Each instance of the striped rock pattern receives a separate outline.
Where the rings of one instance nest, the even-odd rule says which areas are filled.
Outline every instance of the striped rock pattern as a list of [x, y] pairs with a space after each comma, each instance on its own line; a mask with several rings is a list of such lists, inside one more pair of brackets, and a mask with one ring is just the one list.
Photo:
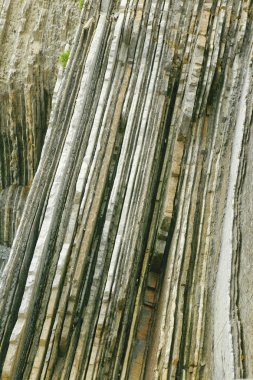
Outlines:
[[251, 136], [253, 83], [253, 10], [251, 0], [117, 0], [85, 0], [65, 72], [59, 75], [54, 91], [51, 114], [40, 160], [1, 281], [0, 320], [0, 358], [2, 379], [210, 379], [214, 380], [253, 377], [252, 280], [252, 201], [253, 141]]
[[79, 5], [70, 0], [56, 1], [4, 0], [0, 0], [0, 45], [1, 49], [0, 60], [0, 244], [11, 246], [20, 218], [26, 198], [39, 162], [51, 109], [51, 100], [57, 75], [57, 58], [64, 49], [65, 45], [72, 42], [80, 13]]

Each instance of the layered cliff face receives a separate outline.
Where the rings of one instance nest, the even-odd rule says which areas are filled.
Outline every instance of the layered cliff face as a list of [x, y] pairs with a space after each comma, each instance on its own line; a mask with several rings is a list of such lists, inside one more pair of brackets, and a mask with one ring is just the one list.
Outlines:
[[57, 58], [66, 45], [72, 43], [77, 24], [80, 16], [79, 4], [71, 0], [59, 2], [55, 1], [1, 0], [0, 7], [0, 44], [1, 48], [0, 63], [0, 196], [0, 244], [11, 246], [22, 212], [25, 201], [36, 170], [38, 165], [45, 136], [50, 113], [52, 96], [57, 75]]
[[[2, 274], [0, 309], [0, 358], [2, 379], [228, 379], [253, 377], [252, 310], [252, 227], [253, 212], [251, 196], [252, 180], [252, 38], [253, 30], [251, 1], [209, 0], [204, 1], [144, 0], [99, 1], [85, 0], [79, 24], [75, 13], [62, 25], [55, 14], [64, 15], [63, 9], [74, 9], [75, 4], [43, 1], [48, 17], [39, 18], [40, 4], [26, 10], [27, 19], [32, 19], [37, 26], [37, 34], [47, 41], [45, 47], [27, 67], [15, 45], [28, 40], [27, 48], [31, 55], [34, 27], [30, 27], [25, 38], [10, 31], [13, 43], [12, 60], [0, 62], [3, 73], [14, 61], [22, 95], [11, 96], [12, 75], [6, 81], [6, 101], [1, 103], [1, 137], [6, 146], [1, 152], [2, 193], [9, 203], [2, 201], [6, 218], [0, 227], [15, 234], [15, 227], [9, 227], [8, 207], [15, 209], [16, 221], [21, 217], [8, 262]], [[62, 77], [61, 71], [54, 90], [52, 111], [51, 102], [57, 57], [64, 40], [70, 43], [70, 56]], [[32, 182], [22, 215], [18, 205], [27, 198], [23, 195]], [[33, 71], [37, 72], [33, 86], [24, 85]], [[34, 108], [23, 102], [27, 90]], [[15, 103], [20, 105], [21, 112], [13, 112]], [[21, 16], [16, 28], [24, 28]], [[15, 6], [15, 1], [10, 1], [9, 8]], [[71, 39], [76, 26], [75, 40]], [[29, 130], [34, 138], [29, 141]]]

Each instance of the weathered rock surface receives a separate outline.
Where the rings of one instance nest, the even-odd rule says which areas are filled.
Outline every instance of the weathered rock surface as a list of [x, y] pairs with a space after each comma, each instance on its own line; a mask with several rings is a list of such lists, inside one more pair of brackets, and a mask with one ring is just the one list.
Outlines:
[[0, 271], [2, 272], [6, 262], [8, 260], [10, 252], [10, 248], [7, 247], [3, 245], [0, 245]]
[[[0, 360], [3, 379], [230, 379], [253, 377], [252, 282], [251, 276], [252, 260], [252, 138], [253, 30], [251, 1], [209, 0], [200, 1], [152, 0], [86, 0], [71, 48], [70, 58], [64, 73], [60, 73], [54, 91], [53, 105], [43, 111], [43, 130], [47, 132], [41, 157], [32, 150], [35, 160], [29, 160], [29, 141], [23, 142], [22, 149], [27, 151], [16, 170], [12, 156], [13, 149], [4, 156], [2, 163], [2, 188], [9, 187], [1, 199], [4, 218], [10, 219], [8, 208], [16, 209], [14, 218], [19, 225], [1, 281], [0, 320]], [[24, 119], [23, 128], [41, 131], [42, 125], [33, 114], [28, 120]], [[3, 127], [7, 134], [18, 126], [19, 115]], [[47, 50], [41, 53], [41, 61], [32, 63], [30, 68], [42, 70]], [[9, 228], [7, 222], [0, 223], [2, 237], [8, 229], [14, 237], [15, 227]], [[23, 212], [19, 203], [25, 201], [24, 188], [32, 183]], [[1, 106], [1, 120], [9, 117], [9, 105]], [[43, 20], [37, 29], [43, 34], [48, 30]], [[53, 34], [48, 43], [49, 48], [57, 36]], [[55, 65], [57, 60], [52, 53], [50, 64]], [[34, 106], [40, 105], [40, 98], [34, 97]], [[14, 49], [12, 58], [18, 60], [18, 52]], [[45, 138], [38, 137], [40, 149]], [[1, 63], [2, 71], [7, 70], [6, 63]], [[26, 164], [30, 168], [23, 180]], [[48, 112], [52, 111], [47, 129]], [[26, 38], [32, 38], [32, 28]], [[20, 194], [15, 201], [15, 190]]]
[[72, 42], [80, 14], [79, 5], [71, 0], [54, 1], [0, 0], [0, 44], [1, 48], [0, 61], [0, 209], [0, 244], [11, 245], [16, 231], [27, 195], [39, 162], [51, 108], [51, 101], [57, 75], [58, 58], [60, 51], [64, 50], [66, 44]]

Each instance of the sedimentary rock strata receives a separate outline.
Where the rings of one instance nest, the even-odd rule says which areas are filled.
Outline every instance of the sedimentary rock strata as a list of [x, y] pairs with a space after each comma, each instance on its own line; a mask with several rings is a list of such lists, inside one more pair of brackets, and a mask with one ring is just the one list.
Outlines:
[[[251, 137], [252, 115], [252, 5], [250, 1], [210, 0], [203, 1], [145, 0], [97, 1], [85, 0], [78, 24], [70, 26], [76, 33], [70, 47], [70, 56], [65, 70], [61, 69], [54, 90], [50, 119], [45, 117], [44, 128], [47, 132], [42, 151], [33, 162], [22, 156], [19, 166], [31, 164], [27, 180], [15, 182], [14, 177], [25, 175], [25, 171], [9, 164], [11, 152], [2, 164], [8, 186], [27, 186], [27, 182], [32, 183], [24, 208], [16, 206], [18, 231], [13, 227], [9, 244], [15, 234], [8, 262], [2, 274], [0, 309], [0, 358], [2, 379], [232, 379], [252, 376], [252, 330], [250, 323], [252, 284], [248, 263], [252, 264], [250, 228], [253, 214], [250, 190], [252, 181]], [[23, 128], [31, 128], [29, 122], [42, 133], [37, 119], [33, 116], [24, 122]], [[37, 29], [43, 33], [46, 29], [44, 20]], [[27, 141], [22, 149], [32, 154]], [[9, 113], [2, 107], [3, 121]], [[30, 67], [41, 69], [41, 62]], [[17, 59], [17, 51], [13, 50], [13, 59]], [[33, 104], [40, 104], [36, 97]]]
[[0, 61], [0, 209], [0, 244], [11, 246], [20, 218], [26, 198], [39, 162], [51, 109], [51, 102], [58, 69], [58, 56], [64, 49], [66, 45], [72, 42], [80, 14], [79, 4], [75, 3], [71, 0], [55, 1], [1, 0], [0, 7], [0, 44], [1, 48]]

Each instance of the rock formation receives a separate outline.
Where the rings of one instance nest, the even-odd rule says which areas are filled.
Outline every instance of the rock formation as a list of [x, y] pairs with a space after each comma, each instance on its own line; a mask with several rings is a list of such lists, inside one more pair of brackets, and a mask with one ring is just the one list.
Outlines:
[[[73, 0], [55, 1], [2, 0], [0, 42], [3, 53], [0, 62], [1, 95], [0, 124], [1, 159], [0, 270], [9, 255], [1, 277], [0, 324], [0, 370], [2, 379], [194, 379], [215, 380], [253, 377], [252, 284], [252, 233], [253, 207], [251, 194], [253, 165], [252, 109], [253, 73], [253, 6], [251, 0], [108, 0], [80, 2], [82, 12]], [[67, 44], [71, 49], [66, 69], [61, 68], [56, 79], [58, 56]]]
[[26, 198], [39, 162], [51, 108], [51, 101], [57, 76], [57, 62], [60, 52], [64, 50], [66, 43], [71, 45], [80, 14], [79, 6], [69, 0], [55, 1], [38, 1], [34, 2], [27, 0], [0, 0], [0, 44], [1, 48], [0, 61], [0, 194], [0, 244], [11, 246], [22, 212]]

